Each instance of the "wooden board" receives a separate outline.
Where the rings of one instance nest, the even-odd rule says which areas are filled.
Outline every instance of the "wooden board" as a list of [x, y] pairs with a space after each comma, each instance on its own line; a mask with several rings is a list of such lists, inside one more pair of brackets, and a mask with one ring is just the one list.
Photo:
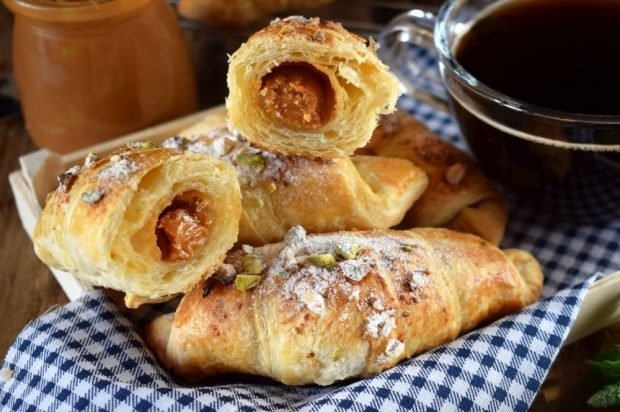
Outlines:
[[[226, 115], [224, 106], [218, 106], [198, 113], [134, 133], [91, 147], [65, 155], [58, 155], [45, 150], [36, 151], [20, 158], [20, 170], [13, 172], [9, 177], [22, 224], [30, 237], [42, 208], [46, 195], [57, 187], [56, 176], [74, 164], [81, 163], [89, 152], [106, 153], [130, 142], [148, 140], [160, 142], [169, 137], [179, 134], [186, 136], [193, 134], [193, 130], [205, 130], [226, 125]], [[597, 281], [590, 289], [565, 344], [573, 342], [608, 326], [620, 321], [620, 271]], [[71, 274], [54, 269], [50, 269], [66, 294], [71, 301], [75, 300], [92, 290], [92, 286], [80, 281]]]

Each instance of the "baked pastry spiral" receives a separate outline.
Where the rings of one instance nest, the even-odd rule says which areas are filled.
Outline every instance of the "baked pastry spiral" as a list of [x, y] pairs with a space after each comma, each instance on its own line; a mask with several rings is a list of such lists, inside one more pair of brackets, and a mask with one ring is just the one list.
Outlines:
[[125, 301], [128, 307], [136, 307], [143, 303], [165, 300], [176, 294], [189, 291], [220, 264], [236, 241], [241, 210], [240, 191], [234, 168], [225, 162], [203, 155], [156, 147], [147, 143], [137, 143], [100, 159], [90, 154], [83, 166], [75, 166], [60, 176], [58, 188], [48, 196], [45, 206], [34, 230], [35, 253], [49, 266], [70, 272], [88, 283], [126, 292]]
[[204, 22], [214, 26], [241, 27], [277, 13], [281, 13], [291, 11], [298, 11], [321, 6], [333, 2], [333, 0], [179, 0], [178, 5], [178, 11], [180, 15], [188, 19]]
[[426, 191], [407, 213], [400, 226], [404, 228], [441, 226], [475, 234], [497, 245], [503, 238], [507, 222], [507, 208], [504, 200], [493, 184], [482, 172], [472, 158], [432, 132], [422, 123], [402, 110], [382, 118], [370, 141], [367, 146], [357, 151], [358, 154], [367, 154], [408, 159], [427, 173], [429, 181]]
[[334, 158], [349, 155], [357, 148], [362, 147], [370, 138], [380, 115], [393, 112], [399, 93], [398, 82], [376, 55], [376, 45], [348, 32], [338, 23], [300, 17], [290, 17], [275, 21], [268, 27], [254, 34], [230, 57], [228, 75], [229, 95], [227, 101], [230, 125], [258, 147], [276, 153], [309, 157]]
[[239, 231], [239, 242], [258, 245], [280, 241], [291, 227], [298, 225], [313, 233], [331, 232], [340, 230], [388, 228], [399, 223], [408, 209], [422, 194], [428, 181], [423, 171], [407, 160], [374, 156], [356, 156], [327, 160], [280, 155], [257, 149], [243, 138], [233, 135], [225, 128], [221, 128], [200, 132], [200, 126], [193, 126], [190, 133], [181, 132], [179, 137], [168, 139], [162, 145], [212, 155], [233, 164], [236, 168], [242, 195], [242, 213]]
[[176, 312], [156, 319], [146, 330], [147, 342], [165, 366], [191, 383], [222, 373], [241, 373], [265, 376], [290, 385], [316, 384], [325, 385], [348, 378], [361, 377], [380, 372], [411, 356], [454, 339], [461, 334], [532, 303], [540, 296], [543, 278], [537, 261], [527, 252], [516, 250], [502, 251], [478, 237], [445, 229], [427, 228], [400, 232], [395, 230], [339, 233], [309, 236], [297, 226], [287, 236], [284, 242], [256, 248], [245, 247], [231, 254], [215, 275], [183, 298]]

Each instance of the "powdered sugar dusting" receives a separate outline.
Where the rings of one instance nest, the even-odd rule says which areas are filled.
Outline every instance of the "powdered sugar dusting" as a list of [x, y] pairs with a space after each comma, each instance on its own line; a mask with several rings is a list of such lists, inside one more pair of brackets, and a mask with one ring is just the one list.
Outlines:
[[419, 270], [415, 270], [410, 273], [408, 282], [411, 290], [415, 290], [424, 286], [428, 283], [427, 275], [426, 271]]
[[[262, 272], [263, 279], [256, 293], [268, 296], [278, 293], [287, 304], [287, 310], [308, 311], [323, 317], [334, 302], [338, 302], [338, 310], [353, 315], [365, 337], [369, 339], [389, 338], [396, 328], [396, 318], [399, 302], [412, 302], [424, 297], [424, 287], [430, 283], [428, 265], [420, 246], [413, 243], [413, 239], [406, 235], [394, 233], [348, 232], [308, 236], [302, 227], [297, 226], [289, 230], [282, 243], [253, 248], [245, 246], [229, 256], [230, 262], [236, 266], [237, 272], [241, 270], [239, 256], [250, 254], [260, 255], [266, 263], [266, 270]], [[393, 343], [391, 353], [395, 353], [400, 349]]]
[[388, 357], [393, 358], [397, 358], [401, 356], [403, 354], [405, 347], [404, 343], [396, 339], [390, 339], [387, 344], [386, 346], [385, 353]]
[[325, 310], [325, 302], [323, 297], [318, 293], [314, 291], [308, 291], [300, 296], [300, 300], [307, 306], [309, 310], [317, 314], [322, 314]]
[[99, 177], [100, 180], [122, 180], [128, 178], [139, 169], [139, 166], [134, 162], [122, 157], [115, 154], [116, 158], [112, 155], [110, 164], [100, 172]]
[[[193, 135], [188, 138], [176, 136], [167, 139], [162, 143], [162, 147], [209, 155], [218, 158], [235, 166], [241, 183], [251, 187], [256, 185], [259, 180], [267, 180], [289, 184], [296, 183], [299, 177], [299, 170], [304, 170], [304, 173], [323, 173], [323, 167], [311, 167], [317, 165], [329, 165], [333, 161], [317, 159], [308, 159], [300, 157], [281, 155], [263, 151], [253, 146], [244, 138], [231, 132], [227, 127], [213, 129], [199, 135]], [[245, 164], [237, 161], [239, 155], [246, 155], [253, 154], [260, 157], [260, 164]]]
[[386, 337], [394, 330], [396, 326], [395, 317], [396, 311], [392, 309], [371, 314], [367, 320], [366, 332], [370, 337], [375, 338]]

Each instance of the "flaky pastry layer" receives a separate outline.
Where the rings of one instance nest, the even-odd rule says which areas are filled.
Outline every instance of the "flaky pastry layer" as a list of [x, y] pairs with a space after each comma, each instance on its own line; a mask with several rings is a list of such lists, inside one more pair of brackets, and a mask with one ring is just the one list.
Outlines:
[[126, 305], [134, 307], [146, 302], [165, 300], [176, 294], [188, 291], [216, 268], [236, 241], [241, 210], [240, 191], [234, 168], [228, 164], [212, 157], [142, 144], [137, 144], [104, 157], [89, 156], [84, 165], [75, 166], [61, 176], [59, 187], [49, 195], [34, 232], [35, 253], [49, 266], [73, 273], [80, 279], [96, 286], [102, 286], [126, 292]]
[[394, 109], [399, 92], [398, 81], [377, 57], [374, 42], [368, 42], [346, 31], [340, 24], [301, 17], [290, 17], [273, 23], [252, 36], [231, 56], [228, 74], [229, 95], [227, 101], [231, 127], [259, 147], [275, 153], [308, 157], [333, 158], [349, 155], [369, 140], [381, 114], [391, 113]]

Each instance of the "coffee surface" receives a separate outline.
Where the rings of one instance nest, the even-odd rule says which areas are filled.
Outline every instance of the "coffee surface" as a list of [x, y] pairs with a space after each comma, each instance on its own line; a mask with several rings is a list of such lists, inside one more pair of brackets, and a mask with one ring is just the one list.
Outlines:
[[620, 115], [620, 54], [617, 49], [620, 39], [620, 0], [521, 0], [507, 2], [478, 20], [462, 37], [455, 48], [456, 60], [477, 79], [488, 86], [511, 97], [546, 108], [577, 113], [607, 115]]

